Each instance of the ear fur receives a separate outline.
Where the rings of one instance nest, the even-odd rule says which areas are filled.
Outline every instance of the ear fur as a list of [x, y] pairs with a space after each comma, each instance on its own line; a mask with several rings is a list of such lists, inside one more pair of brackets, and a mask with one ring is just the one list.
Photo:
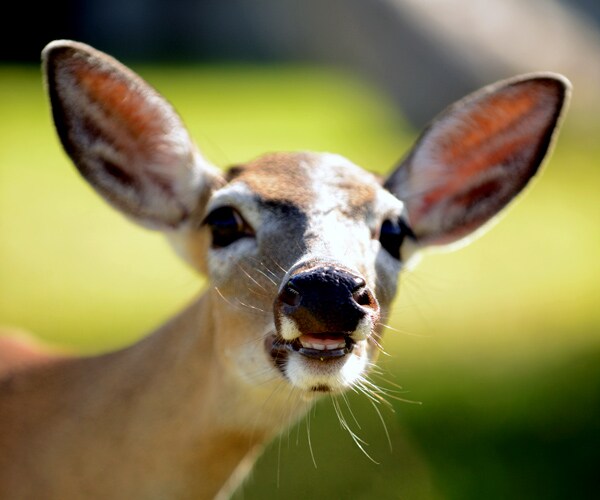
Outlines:
[[446, 244], [460, 239], [476, 230], [502, 210], [527, 184], [536, 173], [549, 149], [563, 109], [570, 93], [570, 84], [563, 76], [546, 73], [521, 76], [486, 87], [451, 106], [437, 117], [424, 131], [411, 151], [383, 185], [405, 203], [411, 228], [419, 244]]
[[208, 190], [220, 181], [220, 172], [205, 161], [195, 147], [178, 115], [166, 100], [137, 75], [114, 59], [84, 44], [66, 40], [58, 40], [47, 45], [42, 54], [43, 67], [55, 125], [64, 148], [80, 172], [107, 201], [141, 224], [158, 229], [173, 229], [185, 222]]

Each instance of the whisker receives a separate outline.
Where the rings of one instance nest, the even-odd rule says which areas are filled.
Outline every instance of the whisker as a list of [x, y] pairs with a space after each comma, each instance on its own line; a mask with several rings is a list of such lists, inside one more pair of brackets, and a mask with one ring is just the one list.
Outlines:
[[383, 355], [390, 356], [390, 354], [386, 352], [386, 351], [375, 335], [372, 335], [369, 339]]
[[387, 426], [379, 409], [377, 405], [372, 401], [369, 401], [376, 412], [382, 424], [388, 443], [390, 452], [394, 451], [393, 450], [392, 442]]
[[236, 307], [225, 297], [217, 286], [213, 286], [213, 288], [217, 293], [221, 299], [225, 301], [226, 303], [232, 307]]
[[[378, 326], [385, 328], [399, 334], [412, 337], [423, 338], [429, 338], [432, 336], [429, 334], [416, 333], [403, 328], [393, 327], [389, 324], [385, 323], [378, 323]], [[399, 311], [395, 311], [392, 315], [397, 315]]]
[[279, 275], [272, 270], [269, 266], [262, 261], [256, 260], [259, 264], [261, 266], [276, 280], [278, 280], [279, 279]]
[[313, 464], [316, 470], [318, 468], [317, 465], [315, 458], [311, 439], [310, 424], [311, 412], [308, 412], [306, 420], [305, 418], [307, 432], [307, 436], [309, 448], [310, 453]]
[[241, 264], [237, 264], [239, 265], [237, 266], [248, 278], [249, 279], [260, 288], [265, 291], [267, 291], [262, 284], [261, 284], [252, 276], [250, 274]]
[[378, 322], [377, 325], [395, 332], [402, 333], [398, 328], [393, 327], [390, 325], [382, 322]]
[[341, 425], [350, 435], [353, 440], [357, 446], [363, 453], [367, 458], [375, 464], [379, 465], [379, 463], [373, 459], [365, 449], [368, 444], [364, 441], [357, 435], [356, 435], [348, 425], [338, 404], [336, 399], [332, 397], [331, 399], [332, 403]]
[[273, 278], [266, 273], [260, 269], [257, 268], [254, 270], [262, 275], [274, 285], [276, 285], [277, 287], [278, 284]]
[[341, 393], [341, 397], [342, 397], [349, 411], [351, 416], [359, 429], [362, 429], [352, 410], [350, 406], [349, 401], [345, 393]]
[[422, 405], [422, 402], [418, 401], [411, 400], [397, 396], [390, 391], [382, 388], [378, 386], [366, 378], [360, 381], [368, 386], [372, 394], [378, 394], [381, 396], [385, 396], [386, 398], [390, 398], [401, 402], [418, 405]]
[[405, 393], [406, 391], [403, 386], [400, 385], [394, 382], [388, 378], [384, 378], [384, 373], [385, 373], [381, 367], [378, 367], [378, 370], [371, 370], [371, 373], [376, 374], [381, 380], [387, 384], [394, 386], [399, 391], [390, 390], [392, 389], [386, 389], [390, 392], [394, 393], [398, 393], [400, 392]]
[[240, 309], [239, 305], [247, 309], [247, 310], [260, 313], [259, 316], [264, 317], [269, 315], [271, 313], [268, 311], [266, 311], [256, 306], [251, 305], [244, 302], [236, 298], [236, 303], [233, 303], [228, 299], [222, 293], [217, 286], [213, 286], [213, 288], [217, 293], [221, 299], [222, 299], [231, 307], [236, 309]]
[[355, 386], [357, 390], [367, 397], [371, 402], [378, 404], [382, 403], [387, 405], [388, 407], [392, 407], [391, 403], [382, 396], [371, 390], [360, 382], [357, 382]]
[[268, 312], [258, 307], [254, 306], [250, 304], [245, 303], [238, 299], [237, 301], [238, 303], [239, 304], [243, 306], [253, 310], [258, 311], [264, 314], [268, 314], [266, 313]]
[[272, 258], [271, 259], [274, 265], [278, 267], [284, 274], [284, 275], [287, 274], [288, 270], [287, 270], [281, 266], [278, 262], [274, 261], [276, 260]]

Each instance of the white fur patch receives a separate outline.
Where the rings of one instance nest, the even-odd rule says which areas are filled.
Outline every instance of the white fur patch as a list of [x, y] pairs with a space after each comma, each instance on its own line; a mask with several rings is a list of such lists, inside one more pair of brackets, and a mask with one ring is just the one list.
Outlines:
[[280, 329], [279, 333], [282, 338], [288, 341], [298, 338], [301, 334], [300, 330], [298, 329], [294, 320], [284, 316], [281, 316], [280, 321]]
[[290, 353], [285, 370], [286, 374], [292, 385], [306, 391], [312, 391], [318, 387], [327, 387], [332, 391], [340, 391], [346, 389], [356, 382], [364, 373], [368, 362], [366, 349], [360, 349], [360, 354], [353, 353], [338, 361], [323, 361], [308, 359], [298, 353]]

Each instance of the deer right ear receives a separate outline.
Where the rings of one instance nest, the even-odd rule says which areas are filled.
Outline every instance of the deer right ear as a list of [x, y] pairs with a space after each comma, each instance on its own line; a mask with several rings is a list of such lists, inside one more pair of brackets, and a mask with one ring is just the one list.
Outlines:
[[137, 75], [114, 59], [82, 43], [61, 40], [48, 43], [42, 54], [43, 66], [56, 129], [64, 148], [80, 172], [105, 199], [124, 213], [143, 225], [160, 229], [174, 229], [183, 224], [211, 190], [223, 183], [220, 171], [207, 163], [196, 149], [179, 117], [169, 103]]
[[527, 184], [536, 173], [548, 150], [569, 94], [570, 84], [564, 77], [554, 74], [536, 74], [523, 76], [486, 87], [456, 103], [436, 118], [421, 136], [407, 157], [386, 181], [385, 187], [405, 203], [410, 227], [419, 245], [437, 245], [451, 243], [466, 236], [483, 225], [503, 209]]

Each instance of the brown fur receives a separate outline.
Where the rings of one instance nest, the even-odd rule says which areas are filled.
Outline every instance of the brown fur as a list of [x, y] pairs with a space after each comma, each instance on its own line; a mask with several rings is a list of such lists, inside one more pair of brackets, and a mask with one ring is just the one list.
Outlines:
[[[106, 55], [78, 42], [56, 41], [44, 50], [43, 59], [56, 127], [63, 144], [81, 172], [102, 196], [136, 221], [164, 231], [180, 254], [212, 280], [207, 293], [140, 343], [119, 351], [95, 357], [48, 358], [23, 345], [5, 343], [7, 361], [0, 382], [0, 499], [193, 499], [224, 498], [240, 483], [263, 446], [308, 410], [321, 391], [340, 392], [360, 383], [377, 356], [377, 343], [397, 286], [397, 276], [405, 261], [426, 242], [453, 241], [483, 224], [518, 193], [536, 171], [550, 143], [567, 90], [567, 82], [556, 76], [531, 77], [498, 85], [466, 99], [431, 125], [402, 166], [381, 186], [374, 176], [336, 155], [312, 153], [274, 153], [232, 170], [226, 178], [201, 158], [172, 107], [138, 77]], [[365, 292], [373, 293], [370, 311], [362, 314], [353, 332], [342, 331], [342, 321], [328, 323], [326, 334], [349, 343], [334, 359], [319, 359], [318, 345], [302, 344], [312, 332], [303, 332], [282, 305], [279, 322], [274, 323], [273, 304], [299, 269], [345, 269], [365, 282], [341, 299], [356, 308]], [[216, 207], [245, 221], [249, 230], [224, 245], [210, 235], [229, 227], [227, 220], [211, 228], [201, 221]], [[384, 227], [398, 228], [400, 218], [412, 219], [417, 225], [392, 248], [395, 236], [379, 237]], [[502, 120], [489, 111], [491, 104], [499, 117], [513, 111], [523, 129], [507, 130]], [[469, 149], [468, 144], [498, 140], [510, 144], [491, 153], [488, 148]], [[539, 102], [542, 110], [532, 118], [521, 110]], [[453, 159], [449, 164], [438, 164], [445, 153]], [[506, 165], [518, 168], [518, 182]], [[274, 359], [279, 350], [286, 352], [284, 359]], [[516, 93], [517, 101], [499, 99]]]
[[346, 214], [358, 218], [366, 207], [372, 206], [380, 181], [373, 175], [362, 170], [359, 175], [346, 167], [346, 161], [340, 157], [337, 166], [335, 160], [331, 160], [329, 167], [337, 167], [335, 175], [328, 179], [320, 177], [324, 160], [321, 154], [309, 152], [279, 152], [264, 155], [249, 163], [233, 167], [228, 176], [230, 182], [244, 182], [262, 201], [278, 203], [290, 203], [307, 211], [314, 210], [314, 186], [306, 185], [309, 179], [319, 179], [320, 183], [334, 185], [339, 193], [345, 193], [344, 204], [337, 208], [344, 210]]
[[[228, 377], [221, 356], [216, 355], [213, 339], [210, 335], [211, 299], [207, 297], [193, 305], [156, 333], [134, 347], [99, 357], [69, 359], [13, 374], [2, 380], [0, 386], [0, 498], [34, 498], [57, 499], [74, 498], [120, 499], [143, 498], [213, 498], [241, 461], [269, 438], [282, 425], [266, 415], [251, 422], [238, 421], [228, 407], [241, 397], [247, 403], [249, 414], [255, 414], [262, 408], [252, 408], [252, 396], [240, 394], [236, 383]], [[278, 404], [275, 397], [272, 408], [279, 419]], [[40, 416], [44, 427], [39, 426]]]

